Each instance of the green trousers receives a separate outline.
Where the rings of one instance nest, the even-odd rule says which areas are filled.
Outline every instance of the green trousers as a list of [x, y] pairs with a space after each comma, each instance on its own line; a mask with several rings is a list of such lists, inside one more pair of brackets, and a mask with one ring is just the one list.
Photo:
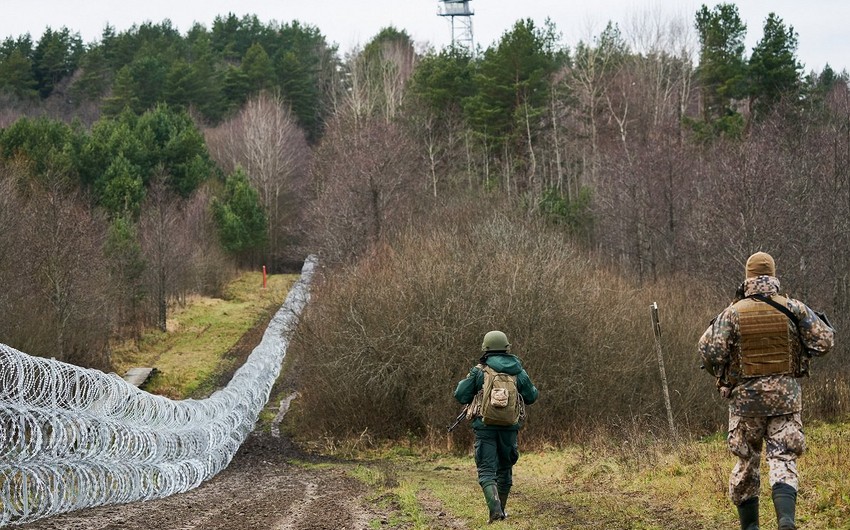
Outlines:
[[519, 456], [517, 444], [517, 431], [505, 429], [475, 429], [475, 460], [477, 468], [479, 484], [484, 487], [495, 483], [499, 493], [505, 494], [510, 492], [512, 484], [512, 467], [517, 461]]

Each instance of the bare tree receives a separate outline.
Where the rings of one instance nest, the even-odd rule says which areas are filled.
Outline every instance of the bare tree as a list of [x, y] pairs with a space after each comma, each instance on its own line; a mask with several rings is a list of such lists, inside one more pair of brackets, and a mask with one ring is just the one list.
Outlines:
[[343, 260], [360, 254], [414, 214], [417, 191], [423, 188], [416, 186], [416, 175], [421, 173], [414, 145], [400, 127], [375, 118], [357, 128], [352, 121], [338, 120], [330, 124], [325, 139], [316, 156], [313, 172], [317, 198], [313, 214], [317, 227], [317, 236], [327, 258], [333, 261]]
[[344, 115], [353, 120], [356, 126], [360, 121], [374, 115], [379, 107], [379, 103], [375, 95], [374, 86], [370, 79], [370, 64], [362, 50], [356, 48], [347, 54], [343, 67], [342, 85], [346, 88], [337, 93], [334, 102], [334, 115], [339, 116]]
[[225, 254], [218, 241], [218, 235], [209, 205], [211, 200], [207, 185], [203, 186], [184, 203], [183, 208], [184, 228], [183, 232], [188, 241], [191, 269], [183, 287], [191, 292], [195, 292], [215, 296], [221, 296], [226, 283], [233, 275], [234, 264]]
[[578, 111], [582, 117], [587, 130], [586, 134], [590, 141], [589, 150], [590, 181], [594, 183], [599, 164], [599, 125], [600, 115], [604, 108], [606, 81], [615, 69], [622, 44], [615, 26], [609, 24], [605, 31], [591, 44], [580, 42], [576, 48], [574, 65], [570, 71], [570, 75], [563, 78], [567, 88], [578, 100]]
[[301, 220], [306, 184], [306, 174], [309, 162], [309, 150], [304, 133], [298, 126], [289, 106], [278, 96], [263, 92], [249, 102], [236, 117], [215, 129], [207, 131], [207, 140], [212, 156], [229, 173], [241, 166], [246, 172], [252, 185], [259, 193], [261, 202], [267, 214], [269, 242], [267, 261], [271, 267], [285, 260], [287, 244], [294, 240]]
[[356, 127], [360, 122], [374, 116], [381, 116], [388, 123], [398, 118], [408, 81], [413, 74], [417, 61], [416, 53], [410, 42], [405, 39], [390, 39], [378, 42], [376, 48], [354, 49], [348, 54], [343, 66], [343, 85], [346, 89], [338, 94], [335, 100], [335, 115], [342, 115], [354, 121]]
[[[680, 20], [665, 21], [658, 13], [647, 12], [633, 18], [624, 37], [610, 25], [597, 40], [597, 46], [591, 49], [581, 48], [579, 65], [583, 72], [585, 99], [594, 92], [588, 92], [594, 67], [606, 66], [599, 82], [599, 123], [609, 127], [595, 129], [598, 134], [591, 134], [591, 151], [596, 153], [600, 164], [595, 174], [596, 208], [600, 223], [601, 244], [637, 272], [639, 282], [678, 267], [682, 228], [688, 225], [683, 217], [686, 211], [685, 182], [690, 159], [683, 141], [682, 113], [689, 105], [692, 70], [690, 60], [689, 35], [686, 24]], [[613, 59], [606, 61], [603, 55], [606, 51]]]
[[150, 186], [146, 200], [141, 210], [139, 225], [139, 235], [142, 249], [148, 263], [146, 283], [150, 286], [150, 290], [153, 294], [153, 300], [156, 326], [162, 331], [166, 331], [168, 302], [180, 292], [178, 280], [187, 265], [186, 259], [188, 255], [186, 241], [181, 235], [184, 227], [177, 197], [166, 187], [164, 175], [160, 175]]
[[32, 290], [16, 293], [24, 296], [15, 300], [15, 310], [21, 313], [19, 322], [25, 322], [26, 336], [19, 337], [33, 353], [52, 356], [68, 362], [103, 368], [109, 367], [108, 340], [113, 326], [113, 312], [111, 308], [111, 287], [102, 250], [105, 230], [103, 221], [92, 214], [74, 194], [68, 193], [59, 179], [37, 183], [33, 182], [27, 192], [28, 198], [17, 213], [20, 218], [15, 235], [24, 243], [18, 247], [26, 267], [23, 279]]
[[397, 117], [404, 97], [406, 85], [413, 73], [417, 60], [415, 50], [405, 41], [395, 40], [381, 42], [380, 77], [380, 86], [383, 103], [383, 114], [388, 123]]

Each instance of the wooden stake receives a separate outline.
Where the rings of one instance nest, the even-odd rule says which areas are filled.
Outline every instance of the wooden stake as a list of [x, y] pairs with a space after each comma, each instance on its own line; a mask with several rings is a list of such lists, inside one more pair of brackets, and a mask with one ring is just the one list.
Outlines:
[[671, 437], [674, 439], [676, 438], [676, 432], [673, 417], [669, 394], [668, 384], [667, 380], [662, 351], [661, 334], [661, 327], [658, 315], [658, 307], [657, 302], [653, 302], [650, 306], [652, 323], [655, 339], [657, 356], [662, 385], [663, 393]]

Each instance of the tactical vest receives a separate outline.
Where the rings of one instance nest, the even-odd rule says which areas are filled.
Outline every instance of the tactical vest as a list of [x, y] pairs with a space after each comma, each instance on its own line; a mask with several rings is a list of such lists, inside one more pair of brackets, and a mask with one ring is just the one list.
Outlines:
[[[738, 361], [740, 377], [753, 378], [771, 375], [792, 374], [794, 370], [792, 339], [789, 328], [789, 320], [786, 315], [766, 303], [747, 298], [738, 302], [733, 306], [739, 316], [740, 341], [739, 341], [740, 357]], [[773, 300], [780, 304], [787, 306], [787, 301], [784, 297], [774, 296]]]

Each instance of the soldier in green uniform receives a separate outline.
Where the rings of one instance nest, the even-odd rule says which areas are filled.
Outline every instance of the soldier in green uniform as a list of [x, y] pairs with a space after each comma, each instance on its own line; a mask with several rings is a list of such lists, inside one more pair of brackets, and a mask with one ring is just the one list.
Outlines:
[[471, 405], [470, 414], [475, 435], [474, 452], [479, 484], [482, 488], [489, 512], [489, 523], [507, 517], [504, 510], [512, 485], [512, 468], [518, 459], [517, 433], [521, 426], [524, 414], [517, 418], [488, 425], [489, 416], [482, 408], [482, 400], [488, 399], [483, 393], [486, 380], [491, 380], [496, 375], [506, 382], [505, 387], [516, 394], [511, 405], [523, 408], [523, 404], [530, 404], [537, 400], [538, 391], [523, 368], [519, 358], [509, 353], [510, 343], [502, 331], [490, 331], [485, 336], [482, 343], [483, 354], [479, 363], [470, 370], [468, 376], [458, 383], [454, 396], [460, 403]]
[[833, 346], [834, 332], [830, 325], [802, 302], [779, 295], [780, 283], [776, 277], [774, 259], [768, 254], [758, 251], [747, 260], [744, 280], [737, 300], [718, 315], [701, 337], [698, 348], [704, 368], [717, 378], [717, 387], [723, 397], [729, 400], [729, 421], [728, 448], [739, 459], [730, 476], [729, 491], [731, 500], [737, 507], [741, 529], [758, 530], [760, 481], [759, 468], [762, 449], [765, 445], [773, 502], [780, 530], [794, 530], [798, 476], [796, 460], [806, 450], [801, 420], [802, 401], [801, 388], [797, 378], [807, 374], [810, 357], [827, 354]]

